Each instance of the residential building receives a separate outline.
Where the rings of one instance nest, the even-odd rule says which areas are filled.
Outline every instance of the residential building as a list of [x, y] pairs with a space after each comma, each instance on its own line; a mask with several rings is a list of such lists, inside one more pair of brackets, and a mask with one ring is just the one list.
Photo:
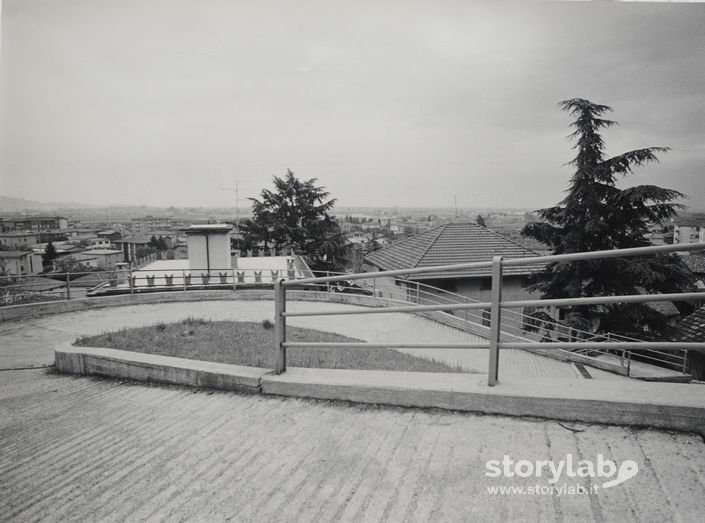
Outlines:
[[19, 276], [29, 276], [36, 275], [42, 272], [42, 256], [32, 251], [22, 250], [0, 250], [0, 272], [4, 272], [6, 275]]
[[6, 249], [16, 250], [29, 249], [34, 245], [40, 243], [41, 239], [40, 233], [34, 232], [12, 231], [14, 232], [6, 232], [0, 233], [0, 246]]
[[[539, 256], [535, 252], [495, 232], [474, 223], [449, 223], [393, 244], [387, 247], [368, 254], [365, 258], [368, 270], [376, 271], [395, 270], [490, 261], [496, 256], [511, 258]], [[491, 267], [485, 267], [443, 272], [412, 274], [405, 278], [408, 283], [403, 283], [398, 279], [393, 279], [396, 286], [406, 286], [410, 300], [423, 302], [423, 296], [433, 292], [432, 287], [454, 293], [460, 297], [486, 302], [491, 300]], [[526, 289], [529, 275], [541, 267], [537, 265], [511, 266], [504, 269], [502, 295], [505, 300], [518, 300], [535, 298]]]
[[103, 249], [99, 248], [97, 249], [92, 249], [84, 251], [79, 255], [83, 257], [93, 258], [96, 260], [95, 265], [97, 268], [106, 269], [114, 269], [118, 263], [123, 262], [123, 254], [122, 250], [110, 249]]
[[137, 250], [142, 247], [147, 247], [150, 241], [149, 237], [135, 235], [133, 236], [124, 237], [118, 240], [114, 240], [113, 243], [116, 249], [120, 250], [123, 254], [123, 260], [128, 263], [135, 263], [137, 260]]
[[32, 216], [30, 217], [13, 217], [0, 219], [0, 229], [3, 231], [41, 231], [59, 229], [66, 229], [68, 226], [68, 219], [60, 216]]
[[97, 237], [103, 239], [108, 240], [108, 243], [121, 239], [121, 233], [112, 229], [108, 229], [97, 233]]
[[705, 243], [705, 227], [695, 224], [681, 225], [675, 224], [673, 232], [673, 244], [680, 244]]
[[147, 217], [133, 218], [130, 225], [132, 233], [143, 235], [150, 235], [156, 231], [170, 230], [173, 226], [172, 218], [168, 217], [163, 217], [145, 216]]

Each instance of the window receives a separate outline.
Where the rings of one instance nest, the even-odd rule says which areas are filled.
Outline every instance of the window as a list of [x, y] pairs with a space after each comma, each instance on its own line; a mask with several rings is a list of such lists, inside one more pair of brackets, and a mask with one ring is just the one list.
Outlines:
[[483, 309], [482, 312], [482, 325], [488, 327], [491, 325], [491, 313], [490, 309]]

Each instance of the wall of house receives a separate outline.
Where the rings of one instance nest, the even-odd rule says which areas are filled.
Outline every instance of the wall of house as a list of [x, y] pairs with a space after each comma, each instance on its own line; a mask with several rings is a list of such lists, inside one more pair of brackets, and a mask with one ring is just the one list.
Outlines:
[[114, 269], [116, 266], [116, 264], [122, 262], [123, 257], [121, 252], [117, 252], [119, 253], [103, 254], [97, 256], [98, 263], [98, 267], [104, 269]]
[[22, 235], [10, 235], [0, 236], [0, 245], [6, 248], [14, 250], [22, 250], [40, 242], [40, 234], [24, 234]]
[[20, 257], [4, 258], [0, 257], [0, 262], [4, 267], [5, 271], [10, 274], [16, 276], [28, 276], [40, 274], [43, 270], [42, 263], [42, 257], [40, 254], [32, 253], [28, 253]]
[[[422, 281], [418, 287], [413, 281], [406, 285], [408, 300], [424, 304], [430, 304], [451, 303], [454, 298], [446, 293], [450, 293], [468, 298], [468, 302], [472, 301], [491, 302], [491, 278], [460, 278], [456, 279], [428, 280]], [[509, 301], [535, 299], [536, 297], [528, 292], [524, 287], [526, 283], [526, 276], [506, 276], [503, 281], [502, 294], [502, 300]], [[523, 309], [505, 309], [502, 315], [503, 330], [516, 334], [521, 334], [522, 320], [520, 314]], [[485, 310], [472, 309], [467, 311], [454, 311], [453, 314], [464, 319], [487, 326], [490, 324], [489, 307]], [[433, 290], [437, 287], [441, 290]]]

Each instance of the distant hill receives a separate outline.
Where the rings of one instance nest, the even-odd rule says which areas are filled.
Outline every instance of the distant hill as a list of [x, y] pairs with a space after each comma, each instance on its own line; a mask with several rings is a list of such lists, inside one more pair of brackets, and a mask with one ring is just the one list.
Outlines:
[[22, 211], [28, 209], [49, 211], [66, 208], [88, 208], [95, 207], [97, 206], [73, 202], [42, 202], [4, 196], [0, 196], [0, 211]]

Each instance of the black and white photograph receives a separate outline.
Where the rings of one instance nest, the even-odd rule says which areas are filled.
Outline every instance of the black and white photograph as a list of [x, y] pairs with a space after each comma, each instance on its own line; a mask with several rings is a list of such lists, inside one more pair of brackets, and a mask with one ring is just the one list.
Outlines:
[[705, 3], [690, 1], [563, 0], [0, 0], [0, 521], [13, 522], [700, 522], [705, 521]]

